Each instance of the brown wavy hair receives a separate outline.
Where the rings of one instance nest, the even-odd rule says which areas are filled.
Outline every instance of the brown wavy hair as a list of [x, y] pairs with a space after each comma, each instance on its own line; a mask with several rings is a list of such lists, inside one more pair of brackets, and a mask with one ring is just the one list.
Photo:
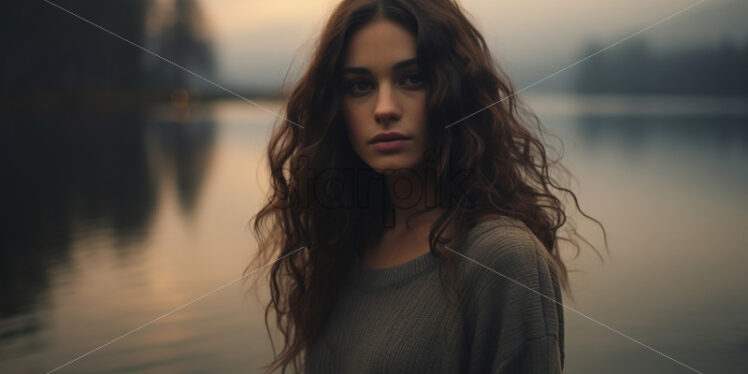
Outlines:
[[[318, 40], [308, 68], [294, 87], [285, 105], [285, 119], [274, 128], [267, 151], [270, 174], [270, 188], [265, 204], [252, 219], [254, 233], [258, 241], [258, 253], [244, 270], [245, 277], [270, 264], [267, 274], [271, 299], [265, 309], [265, 322], [274, 352], [274, 361], [262, 367], [271, 371], [291, 365], [297, 373], [302, 365], [302, 353], [321, 333], [358, 248], [381, 237], [394, 207], [383, 183], [371, 185], [382, 178], [360, 159], [348, 140], [341, 110], [343, 90], [339, 74], [349, 39], [361, 27], [376, 19], [391, 19], [415, 35], [418, 65], [427, 87], [426, 109], [429, 138], [425, 163], [435, 171], [440, 202], [451, 202], [430, 228], [429, 243], [431, 252], [439, 258], [439, 269], [454, 269], [454, 256], [440, 248], [442, 243], [463, 240], [470, 229], [486, 217], [499, 215], [519, 219], [536, 235], [549, 253], [562, 288], [569, 293], [568, 272], [559, 254], [559, 240], [569, 241], [579, 251], [577, 241], [556, 234], [567, 221], [564, 204], [550, 189], [569, 195], [580, 212], [602, 227], [607, 249], [607, 237], [601, 223], [582, 212], [575, 194], [552, 177], [549, 170], [554, 166], [571, 176], [558, 160], [547, 156], [543, 135], [545, 131], [536, 116], [521, 103], [507, 75], [493, 59], [484, 39], [454, 0], [344, 0], [334, 10]], [[281, 353], [276, 353], [268, 321], [272, 312], [285, 341]], [[454, 189], [454, 174], [470, 170], [460, 190]], [[444, 232], [451, 223], [457, 228], [455, 238], [445, 238]], [[570, 219], [567, 230], [589, 245], [577, 232]], [[433, 207], [416, 212], [424, 213]]]

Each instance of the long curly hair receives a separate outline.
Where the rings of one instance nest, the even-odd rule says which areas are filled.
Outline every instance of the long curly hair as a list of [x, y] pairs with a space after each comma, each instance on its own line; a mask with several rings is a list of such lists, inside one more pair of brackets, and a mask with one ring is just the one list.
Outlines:
[[[358, 248], [381, 237], [394, 207], [387, 190], [379, 175], [361, 160], [349, 142], [341, 109], [343, 90], [340, 71], [350, 38], [361, 27], [376, 19], [391, 19], [411, 32], [416, 40], [417, 62], [427, 88], [426, 106], [428, 133], [426, 164], [435, 171], [434, 178], [441, 202], [450, 202], [431, 227], [429, 235], [430, 251], [439, 258], [439, 270], [454, 269], [455, 257], [440, 247], [444, 243], [464, 240], [469, 230], [487, 216], [498, 215], [519, 219], [537, 236], [548, 252], [562, 288], [569, 294], [568, 272], [559, 254], [559, 240], [569, 241], [580, 253], [577, 241], [556, 234], [566, 223], [569, 232], [588, 244], [577, 232], [572, 221], [567, 222], [564, 204], [550, 189], [572, 196], [577, 209], [604, 229], [600, 222], [582, 212], [575, 194], [552, 176], [549, 169], [556, 167], [568, 175], [568, 170], [547, 155], [542, 126], [536, 116], [521, 103], [507, 75], [494, 60], [484, 39], [454, 0], [344, 0], [336, 7], [319, 37], [308, 68], [294, 87], [285, 105], [285, 119], [276, 124], [267, 150], [270, 178], [267, 200], [250, 222], [258, 242], [258, 252], [244, 270], [245, 277], [265, 267], [271, 299], [265, 309], [265, 321], [275, 357], [270, 364], [263, 366], [268, 372], [291, 365], [297, 373], [302, 364], [302, 353], [321, 333]], [[269, 320], [271, 312], [285, 342], [278, 354], [270, 332]], [[455, 237], [447, 238], [444, 232], [450, 224], [457, 228]], [[461, 189], [454, 188], [454, 175], [462, 172]], [[445, 286], [450, 284], [449, 277], [441, 277]]]

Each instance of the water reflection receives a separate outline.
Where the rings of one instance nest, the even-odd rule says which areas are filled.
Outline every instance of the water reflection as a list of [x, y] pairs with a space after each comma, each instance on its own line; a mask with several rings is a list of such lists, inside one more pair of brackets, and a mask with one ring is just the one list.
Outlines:
[[[748, 303], [738, 296], [747, 292], [743, 265], [748, 261], [746, 227], [748, 220], [748, 115], [744, 99], [707, 98], [588, 98], [575, 98], [564, 113], [544, 113], [545, 120], [557, 129], [567, 146], [567, 164], [577, 177], [582, 190], [582, 206], [608, 227], [612, 255], [601, 265], [592, 255], [575, 262], [571, 266], [582, 271], [572, 275], [577, 297], [575, 308], [672, 357], [705, 372], [734, 372], [748, 363], [745, 349]], [[678, 373], [688, 370], [666, 358], [569, 312], [567, 327], [569, 336], [567, 348], [570, 372], [607, 372], [622, 367], [638, 372]], [[599, 236], [592, 224], [576, 217], [583, 232]]]
[[166, 120], [152, 122], [148, 127], [145, 135], [149, 142], [149, 152], [154, 173], [162, 178], [174, 182], [183, 214], [188, 215], [192, 214], [194, 210], [194, 204], [207, 174], [212, 160], [215, 137], [215, 127], [207, 108], [203, 108], [203, 112], [199, 114], [198, 119], [186, 122]]
[[644, 144], [655, 139], [666, 139], [670, 142], [675, 142], [694, 147], [708, 147], [718, 152], [728, 152], [734, 147], [748, 145], [748, 115], [721, 115], [717, 114], [701, 115], [673, 115], [647, 116], [622, 114], [613, 116], [605, 115], [586, 114], [578, 117], [578, 130], [581, 138], [590, 146], [603, 142], [611, 142], [620, 146], [628, 152], [632, 154], [639, 152]]
[[[176, 190], [183, 213], [187, 216], [193, 210], [209, 167], [214, 145], [214, 123], [204, 115], [185, 123], [146, 117], [143, 111], [113, 113], [108, 117], [85, 120], [73, 115], [74, 120], [50, 119], [45, 121], [16, 119], [2, 124], [0, 142], [4, 161], [3, 180], [4, 212], [2, 222], [4, 232], [0, 239], [0, 279], [4, 296], [0, 301], [0, 340], [4, 344], [45, 328], [38, 313], [53, 308], [47, 296], [55, 274], [77, 271], [71, 250], [75, 242], [85, 239], [96, 246], [96, 239], [108, 240], [119, 262], [127, 263], [143, 249], [142, 243], [148, 235], [159, 205], [158, 190], [171, 187]], [[4, 359], [9, 352], [0, 349]]]

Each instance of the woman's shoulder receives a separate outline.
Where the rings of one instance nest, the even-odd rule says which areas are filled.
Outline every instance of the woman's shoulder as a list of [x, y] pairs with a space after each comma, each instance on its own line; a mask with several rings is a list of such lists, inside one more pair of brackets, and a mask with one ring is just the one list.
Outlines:
[[524, 267], [536, 264], [544, 255], [545, 248], [537, 237], [520, 219], [504, 216], [493, 216], [480, 221], [470, 230], [462, 252], [467, 257], [478, 263], [482, 264], [496, 270], [509, 268], [514, 270], [518, 266]]
[[482, 366], [497, 371], [504, 365], [519, 365], [527, 370], [534, 366], [563, 361], [563, 311], [561, 305], [562, 299], [557, 279], [542, 243], [521, 220], [508, 217], [498, 217], [478, 223], [470, 232], [471, 238], [462, 249], [466, 258], [462, 261], [467, 277], [464, 302], [465, 322], [471, 338], [475, 354]]
[[509, 217], [498, 217], [478, 223], [471, 229], [466, 240], [457, 252], [458, 268], [463, 275], [468, 287], [478, 294], [486, 292], [496, 292], [513, 288], [519, 284], [545, 294], [552, 288], [557, 288], [559, 280], [550, 254], [540, 240], [521, 220]]

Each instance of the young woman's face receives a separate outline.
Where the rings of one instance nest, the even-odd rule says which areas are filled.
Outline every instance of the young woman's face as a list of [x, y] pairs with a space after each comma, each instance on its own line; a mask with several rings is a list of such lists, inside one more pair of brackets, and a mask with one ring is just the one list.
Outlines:
[[[349, 138], [353, 148], [365, 163], [378, 172], [383, 173], [389, 169], [416, 168], [423, 160], [426, 144], [425, 87], [416, 64], [416, 46], [414, 36], [398, 24], [388, 20], [378, 20], [365, 25], [352, 36], [343, 65], [343, 111]], [[386, 141], [376, 141], [375, 136], [392, 132], [401, 134], [405, 139]]]

